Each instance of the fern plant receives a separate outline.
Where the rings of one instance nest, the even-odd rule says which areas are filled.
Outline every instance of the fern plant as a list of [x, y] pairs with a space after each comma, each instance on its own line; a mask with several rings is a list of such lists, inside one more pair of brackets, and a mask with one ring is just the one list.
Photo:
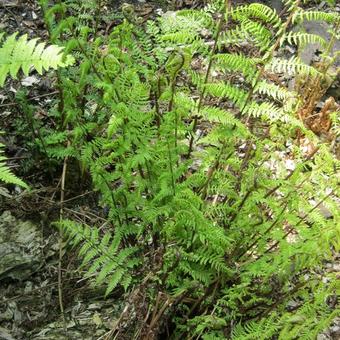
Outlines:
[[[161, 333], [164, 324], [171, 323], [172, 337], [197, 338], [246, 338], [252, 330], [269, 338], [276, 332], [283, 337], [312, 328], [316, 332], [317, 324], [302, 319], [299, 327], [287, 327], [285, 321], [308, 310], [313, 314], [325, 296], [333, 290], [333, 283], [319, 286], [312, 284], [323, 262], [331, 258], [333, 250], [339, 250], [336, 170], [339, 165], [330, 152], [296, 117], [296, 111], [300, 104], [298, 96], [276, 81], [275, 72], [279, 71], [317, 75], [318, 71], [296, 59], [282, 60], [277, 55], [283, 42], [312, 42], [318, 38], [289, 33], [295, 13], [300, 13], [299, 1], [287, 1], [289, 14], [285, 22], [269, 7], [259, 4], [231, 8], [228, 2], [216, 1], [205, 9], [175, 12], [152, 22], [141, 23], [131, 7], [124, 6], [124, 21], [109, 32], [107, 37], [100, 36], [95, 23], [90, 20], [77, 27], [77, 12], [72, 16], [65, 15], [67, 8], [60, 6], [48, 7], [48, 2], [42, 1], [53, 40], [65, 44], [65, 50], [78, 56], [79, 64], [60, 74], [59, 84], [61, 91], [50, 112], [58, 121], [58, 131], [44, 131], [48, 141], [48, 153], [51, 158], [73, 157], [91, 177], [93, 188], [101, 193], [100, 204], [108, 209], [107, 223], [103, 229], [67, 220], [57, 223], [69, 237], [74, 246], [78, 246], [88, 275], [107, 285], [107, 295], [120, 284], [131, 294], [126, 310], [131, 317], [130, 331], [150, 339]], [[297, 130], [304, 132], [317, 147], [308, 155], [293, 140]], [[321, 325], [327, 326], [334, 314], [332, 310], [323, 305], [318, 316]], [[288, 300], [293, 299], [305, 301], [306, 306], [292, 313], [285, 309]], [[145, 316], [135, 316], [131, 305], [148, 304], [149, 311]], [[332, 219], [323, 218], [318, 209], [322, 203], [331, 211]], [[137, 294], [131, 286], [141, 286]], [[292, 166], [285, 157], [296, 160]]]

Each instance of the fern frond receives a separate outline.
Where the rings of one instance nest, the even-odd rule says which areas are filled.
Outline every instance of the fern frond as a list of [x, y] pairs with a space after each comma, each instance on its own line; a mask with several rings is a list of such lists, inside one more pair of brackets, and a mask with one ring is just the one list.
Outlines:
[[246, 136], [249, 132], [247, 128], [239, 119], [235, 118], [233, 114], [217, 107], [206, 106], [208, 107], [202, 107], [202, 113], [204, 118], [213, 123], [219, 123], [223, 125], [231, 126], [231, 127], [235, 126], [238, 130], [239, 128], [238, 134], [239, 132], [241, 136]]
[[256, 65], [256, 61], [251, 58], [245, 56], [241, 54], [232, 54], [224, 53], [222, 54], [218, 54], [214, 55], [214, 59], [215, 59], [218, 66], [222, 67], [222, 70], [231, 71], [240, 71], [249, 81], [256, 77], [256, 71], [257, 73]]
[[271, 315], [266, 318], [259, 321], [251, 321], [242, 325], [240, 324], [236, 325], [232, 332], [232, 340], [249, 340], [264, 339], [262, 340], [270, 339], [276, 334], [278, 330], [280, 325], [274, 312]]
[[7, 158], [2, 155], [4, 145], [0, 143], [0, 181], [10, 184], [13, 184], [18, 185], [27, 189], [28, 189], [28, 185], [12, 173], [5, 163], [5, 162]]
[[296, 74], [310, 75], [315, 76], [320, 75], [320, 72], [315, 69], [315, 68], [305, 64], [300, 58], [296, 57], [292, 57], [288, 60], [287, 60], [279, 58], [273, 58], [265, 67], [266, 70], [275, 73], [285, 73], [289, 75], [298, 75]]
[[33, 67], [40, 75], [45, 69], [46, 71], [51, 68], [56, 69], [59, 67], [64, 67], [69, 65], [74, 62], [70, 56], [69, 56], [64, 60], [62, 52], [63, 48], [55, 45], [51, 45], [46, 47], [45, 43], [38, 43], [38, 39], [27, 40], [27, 35], [22, 35], [17, 40], [17, 33], [15, 33], [5, 39], [0, 48], [0, 85], [2, 87], [9, 73], [14, 79], [21, 68], [26, 76]]
[[326, 47], [327, 43], [321, 36], [314, 34], [307, 33], [301, 32], [290, 32], [282, 37], [282, 42], [286, 40], [290, 44], [294, 44], [300, 46], [305, 46], [309, 44], [319, 43], [322, 47]]
[[244, 104], [247, 97], [247, 92], [234, 86], [227, 82], [219, 82], [217, 83], [209, 83], [205, 85], [206, 93], [216, 97], [223, 98], [228, 98], [232, 100], [238, 107], [242, 107]]
[[251, 36], [249, 32], [244, 30], [241, 26], [236, 26], [235, 28], [231, 30], [227, 30], [226, 32], [222, 32], [219, 41], [219, 45], [225, 44], [226, 45], [231, 45], [235, 44], [237, 45], [243, 43], [244, 41], [248, 41], [251, 40]]
[[271, 24], [275, 28], [281, 27], [282, 22], [276, 11], [269, 7], [265, 5], [258, 3], [253, 3], [253, 4], [242, 6], [238, 6], [233, 10], [232, 15], [234, 19], [239, 20], [245, 17], [252, 18], [256, 18], [261, 20], [265, 23]]
[[259, 104], [255, 102], [251, 102], [244, 108], [244, 112], [253, 117], [261, 117], [266, 118], [272, 121], [274, 121], [278, 120], [283, 116], [284, 112], [278, 107], [274, 104], [270, 102], [264, 102], [260, 104]]
[[293, 92], [288, 90], [284, 87], [265, 81], [259, 81], [256, 85], [254, 89], [254, 93], [258, 93], [263, 94], [267, 96], [269, 96], [278, 101], [285, 101], [291, 100], [297, 97], [297, 94]]
[[310, 11], [306, 11], [302, 9], [300, 9], [294, 13], [293, 18], [293, 23], [300, 23], [304, 21], [324, 21], [330, 24], [334, 24], [338, 22], [340, 19], [340, 15], [335, 12]]
[[269, 29], [268, 29], [263, 25], [261, 23], [250, 20], [247, 18], [242, 18], [241, 23], [241, 30], [248, 32], [249, 32], [250, 36], [251, 36], [254, 43], [261, 51], [266, 51], [269, 46], [272, 38], [272, 34]]
[[122, 239], [121, 235], [117, 229], [114, 237], [108, 232], [101, 236], [99, 234], [99, 230], [95, 227], [90, 227], [86, 225], [82, 225], [69, 220], [63, 220], [55, 224], [59, 227], [63, 229], [65, 233], [69, 236], [69, 241], [74, 246], [82, 244], [78, 254], [83, 258], [82, 267], [91, 263], [91, 265], [87, 272], [88, 277], [97, 271], [96, 282], [98, 284], [105, 282], [107, 285], [106, 295], [110, 293], [120, 282], [124, 277], [124, 287], [127, 288], [128, 284], [132, 280], [131, 269], [138, 264], [139, 260], [132, 256], [139, 250], [135, 247], [129, 247], [119, 250], [120, 243]]

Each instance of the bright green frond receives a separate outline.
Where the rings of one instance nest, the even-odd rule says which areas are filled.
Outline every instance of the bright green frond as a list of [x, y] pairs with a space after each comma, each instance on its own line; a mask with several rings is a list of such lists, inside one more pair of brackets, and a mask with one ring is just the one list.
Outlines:
[[319, 74], [319, 73], [315, 68], [305, 64], [300, 58], [292, 56], [289, 60], [278, 58], [273, 58], [266, 66], [266, 70], [276, 73], [285, 73], [289, 75], [295, 75], [299, 74], [300, 75], [310, 75], [315, 76]]
[[333, 24], [337, 23], [340, 19], [340, 15], [334, 12], [311, 11], [306, 11], [301, 9], [293, 14], [293, 22], [296, 23], [300, 23], [304, 21], [325, 21], [331, 24]]
[[23, 182], [23, 181], [13, 174], [5, 163], [6, 159], [7, 158], [2, 155], [3, 153], [3, 144], [0, 143], [0, 182], [5, 182], [5, 183], [18, 185], [25, 188], [28, 188], [27, 184]]
[[68, 56], [65, 60], [62, 52], [63, 48], [55, 45], [45, 46], [45, 43], [38, 43], [38, 39], [27, 40], [27, 35], [22, 35], [17, 40], [17, 33], [15, 33], [8, 37], [7, 37], [0, 48], [0, 85], [2, 87], [9, 73], [14, 79], [21, 68], [26, 76], [33, 67], [40, 75], [45, 70], [52, 68], [55, 69], [69, 65], [73, 62], [72, 57]]

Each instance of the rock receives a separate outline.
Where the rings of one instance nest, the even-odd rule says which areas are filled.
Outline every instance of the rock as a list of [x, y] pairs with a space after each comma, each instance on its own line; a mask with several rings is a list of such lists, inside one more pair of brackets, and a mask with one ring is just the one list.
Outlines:
[[25, 280], [40, 268], [43, 261], [41, 249], [42, 240], [40, 230], [36, 225], [29, 221], [22, 221], [15, 218], [9, 211], [5, 211], [0, 217], [0, 280], [7, 279]]
[[[328, 31], [329, 27], [327, 23], [320, 21], [307, 21], [296, 28], [299, 30], [304, 31], [308, 33], [319, 35], [327, 41], [331, 40], [330, 39], [330, 35]], [[307, 64], [310, 64], [313, 60], [315, 56], [318, 51], [322, 51], [325, 49], [318, 43], [314, 44], [307, 44], [302, 50], [300, 58]], [[332, 54], [336, 51], [340, 50], [340, 41], [336, 40], [334, 45], [332, 49]], [[337, 58], [335, 62], [335, 67], [338, 67], [340, 64], [339, 58]]]
[[0, 327], [0, 339], [9, 340], [15, 340], [10, 334], [8, 330], [2, 327]]

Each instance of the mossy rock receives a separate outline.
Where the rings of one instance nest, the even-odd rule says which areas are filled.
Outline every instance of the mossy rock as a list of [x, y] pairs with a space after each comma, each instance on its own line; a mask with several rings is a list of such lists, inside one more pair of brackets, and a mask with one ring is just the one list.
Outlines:
[[9, 211], [5, 211], [0, 217], [0, 281], [4, 279], [14, 279], [22, 281], [26, 279], [41, 267], [43, 256], [42, 258], [41, 246], [42, 242], [41, 233], [38, 227], [30, 221], [22, 221], [15, 218]]

